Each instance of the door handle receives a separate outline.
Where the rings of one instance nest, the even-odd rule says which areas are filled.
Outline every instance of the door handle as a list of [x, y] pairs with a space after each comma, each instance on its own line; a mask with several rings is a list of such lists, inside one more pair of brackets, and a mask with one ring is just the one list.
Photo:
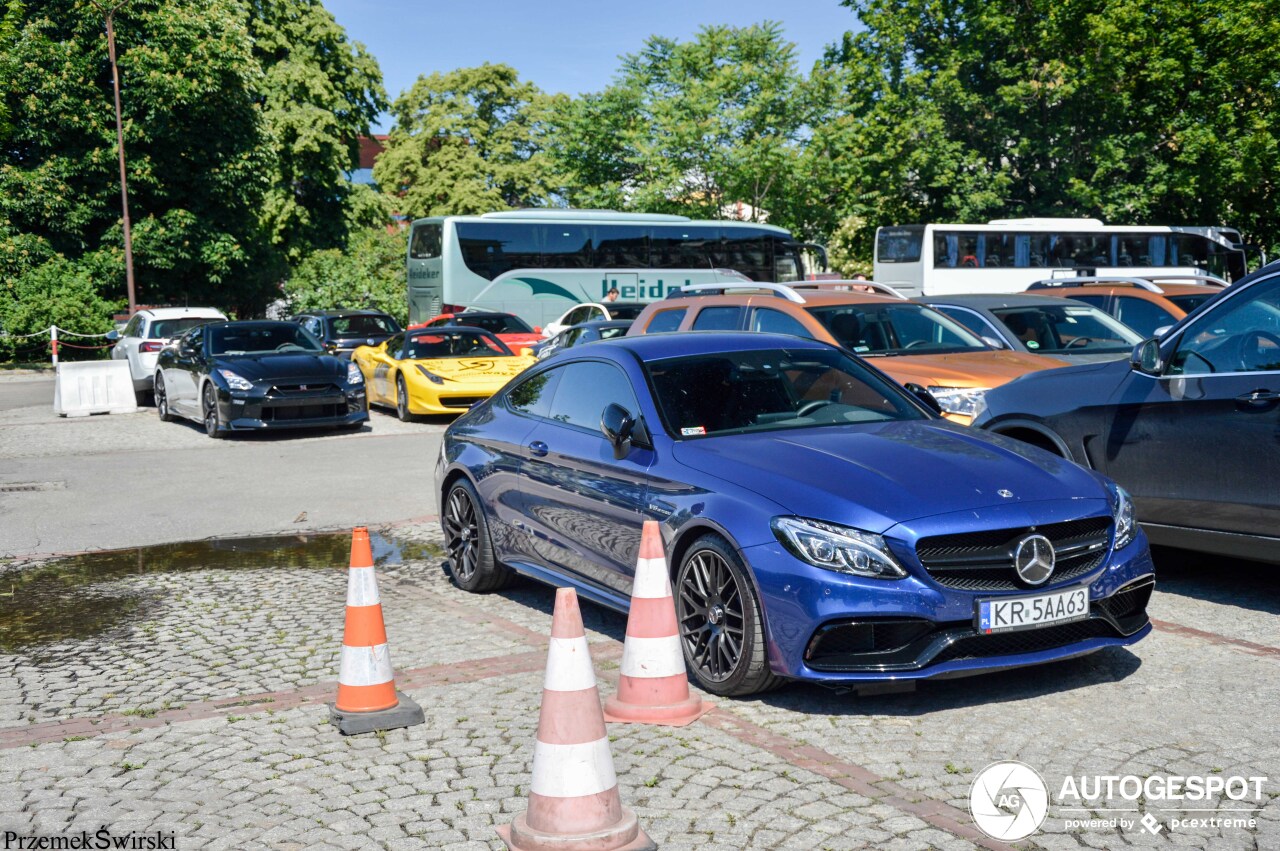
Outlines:
[[1239, 407], [1248, 407], [1263, 408], [1271, 406], [1280, 401], [1280, 392], [1264, 389], [1258, 389], [1242, 395], [1235, 398]]
[[546, 456], [549, 450], [546, 444], [541, 441], [534, 441], [527, 446], [534, 456], [541, 457]]

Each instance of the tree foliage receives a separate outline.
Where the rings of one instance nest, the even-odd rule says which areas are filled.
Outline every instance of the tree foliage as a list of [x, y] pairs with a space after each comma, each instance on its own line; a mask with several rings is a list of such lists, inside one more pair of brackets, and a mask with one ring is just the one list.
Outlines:
[[346, 249], [326, 249], [313, 252], [294, 270], [284, 287], [290, 310], [328, 309], [341, 307], [356, 308], [377, 308], [391, 315], [403, 324], [407, 321], [408, 306], [405, 277], [405, 259], [407, 251], [407, 231], [388, 232], [385, 228], [366, 230], [353, 235]]
[[470, 214], [521, 207], [546, 206], [551, 200], [550, 167], [542, 145], [549, 111], [555, 100], [532, 84], [520, 81], [516, 70], [505, 64], [489, 64], [421, 77], [393, 103], [392, 111], [395, 121], [385, 151], [378, 159], [373, 176], [385, 191], [395, 194], [399, 211], [413, 218], [431, 215]]

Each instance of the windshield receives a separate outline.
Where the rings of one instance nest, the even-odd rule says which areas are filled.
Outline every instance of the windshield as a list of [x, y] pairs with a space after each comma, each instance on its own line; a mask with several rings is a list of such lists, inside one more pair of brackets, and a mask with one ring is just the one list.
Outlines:
[[459, 325], [474, 327], [478, 327], [493, 334], [530, 334], [534, 333], [531, 327], [522, 320], [514, 316], [496, 316], [470, 317], [465, 314], [460, 314], [455, 317], [455, 322]]
[[430, 333], [420, 334], [410, 337], [403, 356], [406, 359], [432, 359], [483, 356], [511, 356], [512, 352], [496, 339], [487, 335], [461, 330], [434, 330]]
[[399, 326], [389, 317], [375, 315], [354, 315], [334, 318], [330, 320], [330, 333], [335, 337], [384, 336], [396, 333], [400, 330]]
[[627, 304], [605, 303], [611, 319], [618, 320], [635, 320], [647, 305], [643, 304]]
[[1077, 306], [1046, 305], [993, 309], [992, 313], [1030, 350], [1037, 353], [1072, 353], [1126, 352], [1142, 340], [1141, 336], [1118, 321], [1094, 307], [1085, 305]]
[[664, 425], [672, 438], [683, 439], [733, 433], [780, 430], [841, 424], [923, 419], [927, 416], [905, 398], [902, 392], [838, 350], [801, 349], [748, 351], [663, 359], [645, 364]]
[[958, 323], [935, 310], [915, 303], [869, 303], [829, 306], [816, 306], [808, 309], [842, 346], [861, 355], [901, 355], [950, 353], [988, 348], [980, 339]]
[[1206, 301], [1213, 297], [1216, 293], [1205, 293], [1203, 294], [1175, 295], [1166, 296], [1167, 300], [1171, 302], [1178, 307], [1185, 313], [1189, 314]]
[[169, 338], [178, 336], [189, 330], [212, 322], [225, 321], [222, 317], [185, 317], [174, 319], [157, 320], [151, 323], [148, 333], [149, 338]]
[[214, 326], [209, 329], [209, 345], [211, 355], [256, 355], [276, 353], [292, 353], [305, 352], [318, 354], [323, 352], [323, 345], [304, 329], [292, 323], [240, 324]]

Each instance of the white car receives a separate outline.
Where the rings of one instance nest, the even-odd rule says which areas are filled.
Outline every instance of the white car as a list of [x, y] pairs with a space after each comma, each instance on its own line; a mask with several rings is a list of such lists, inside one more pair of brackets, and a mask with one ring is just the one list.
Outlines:
[[545, 326], [542, 331], [543, 337], [548, 339], [571, 327], [593, 321], [622, 320], [634, 320], [647, 304], [636, 302], [609, 302], [607, 303], [584, 303], [576, 305], [568, 310], [557, 319]]
[[121, 331], [112, 331], [107, 338], [116, 342], [111, 351], [112, 359], [128, 361], [134, 388], [140, 399], [152, 390], [158, 353], [166, 345], [191, 328], [211, 322], [227, 321], [226, 315], [213, 308], [185, 308], [160, 308], [140, 310], [132, 316]]

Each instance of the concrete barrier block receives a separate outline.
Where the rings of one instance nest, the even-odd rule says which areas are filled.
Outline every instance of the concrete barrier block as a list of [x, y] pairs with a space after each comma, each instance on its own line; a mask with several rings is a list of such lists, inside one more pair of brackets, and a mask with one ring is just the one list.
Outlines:
[[54, 412], [61, 416], [85, 416], [96, 413], [132, 413], [138, 410], [128, 362], [122, 360], [60, 363], [57, 368], [55, 387]]

